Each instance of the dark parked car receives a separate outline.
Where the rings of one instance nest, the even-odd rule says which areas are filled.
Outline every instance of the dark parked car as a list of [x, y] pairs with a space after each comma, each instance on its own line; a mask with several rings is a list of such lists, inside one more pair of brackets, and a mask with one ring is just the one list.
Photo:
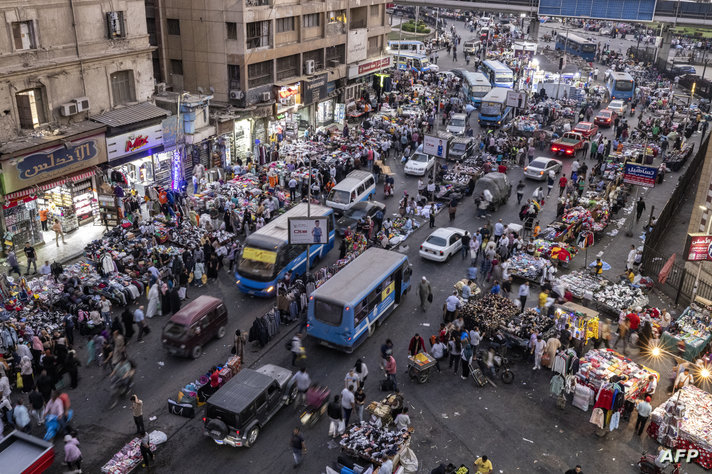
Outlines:
[[448, 152], [448, 159], [458, 161], [462, 161], [470, 157], [474, 153], [476, 145], [474, 138], [468, 137], [455, 137], [449, 145]]
[[359, 220], [367, 216], [372, 217], [380, 210], [385, 213], [385, 204], [377, 201], [362, 201], [357, 203], [351, 208], [345, 211], [343, 215], [336, 221], [336, 231], [338, 235], [343, 236], [346, 229], [349, 225], [354, 232], [359, 221]]
[[204, 435], [211, 437], [218, 444], [239, 447], [249, 447], [254, 445], [262, 428], [270, 421], [282, 407], [291, 403], [295, 400], [297, 393], [296, 385], [291, 383], [292, 371], [272, 364], [268, 364], [256, 370], [244, 368], [209, 397], [206, 403], [206, 415], [203, 419], [204, 425]]
[[694, 66], [688, 65], [680, 65], [672, 68], [671, 71], [674, 75], [686, 75], [688, 74], [694, 75], [698, 74]]

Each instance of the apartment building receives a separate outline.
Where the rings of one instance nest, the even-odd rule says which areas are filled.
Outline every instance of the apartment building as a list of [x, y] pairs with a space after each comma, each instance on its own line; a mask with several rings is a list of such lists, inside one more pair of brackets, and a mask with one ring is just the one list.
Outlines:
[[60, 2], [48, 0], [3, 0], [0, 4], [0, 154], [3, 207], [0, 217], [1, 230], [16, 243], [41, 243], [43, 238], [37, 215], [38, 207], [52, 208], [52, 215], [62, 218], [67, 230], [92, 221], [94, 216], [90, 191], [77, 194], [81, 190], [92, 190], [97, 187], [93, 177], [99, 170], [98, 165], [107, 162], [106, 136], [111, 127], [88, 118], [119, 108], [127, 108], [127, 123], [131, 122], [131, 107], [152, 97], [154, 88], [151, 53], [146, 27], [145, 5], [143, 0], [68, 0]]
[[230, 106], [230, 110], [250, 111], [234, 122], [237, 153], [251, 153], [255, 138], [263, 142], [271, 137], [296, 134], [300, 127], [325, 125], [334, 120], [338, 104], [350, 101], [359, 94], [358, 85], [365, 77], [391, 65], [389, 56], [384, 54], [390, 27], [383, 0], [160, 0], [160, 23], [157, 27], [161, 71], [169, 89], [210, 92], [214, 98], [210, 106]]

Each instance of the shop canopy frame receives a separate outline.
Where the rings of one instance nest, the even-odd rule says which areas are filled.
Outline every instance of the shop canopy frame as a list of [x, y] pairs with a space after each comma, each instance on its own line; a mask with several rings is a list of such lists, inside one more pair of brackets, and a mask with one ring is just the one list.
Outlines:
[[99, 170], [96, 166], [72, 175], [58, 179], [49, 181], [38, 185], [8, 194], [2, 197], [5, 203], [18, 200], [31, 195], [37, 194], [62, 185], [69, 182], [73, 183], [81, 181], [91, 177], [97, 174]]

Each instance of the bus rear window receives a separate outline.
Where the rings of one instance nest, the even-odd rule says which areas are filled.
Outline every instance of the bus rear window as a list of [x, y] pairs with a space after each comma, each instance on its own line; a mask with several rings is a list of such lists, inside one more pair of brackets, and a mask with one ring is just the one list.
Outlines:
[[314, 310], [314, 316], [318, 321], [337, 326], [341, 324], [343, 312], [343, 307], [340, 305], [324, 301], [319, 299], [315, 299]]
[[615, 84], [615, 89], [621, 91], [629, 91], [633, 89], [633, 82], [628, 80], [617, 80]]

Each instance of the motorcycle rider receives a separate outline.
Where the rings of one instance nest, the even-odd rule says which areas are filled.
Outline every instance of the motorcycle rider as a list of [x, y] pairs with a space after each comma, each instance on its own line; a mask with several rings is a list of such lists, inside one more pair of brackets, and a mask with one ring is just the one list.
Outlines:
[[112, 386], [112, 395], [114, 399], [112, 404], [112, 408], [117, 404], [119, 395], [128, 391], [133, 384], [133, 377], [135, 373], [136, 365], [124, 355], [110, 374], [110, 378]]

